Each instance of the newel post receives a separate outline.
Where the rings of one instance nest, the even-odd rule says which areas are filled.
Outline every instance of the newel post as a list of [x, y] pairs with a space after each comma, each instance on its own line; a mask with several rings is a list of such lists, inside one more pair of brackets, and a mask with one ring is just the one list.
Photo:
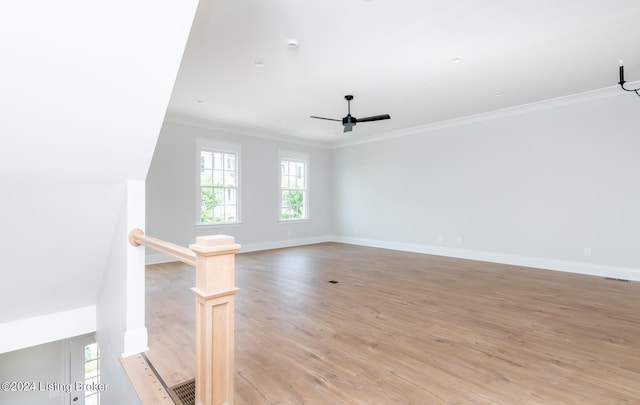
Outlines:
[[234, 401], [234, 295], [237, 290], [234, 280], [234, 270], [235, 254], [240, 248], [231, 235], [197, 236], [196, 242], [188, 247], [196, 254], [196, 285], [193, 289], [196, 296], [196, 405], [232, 405]]

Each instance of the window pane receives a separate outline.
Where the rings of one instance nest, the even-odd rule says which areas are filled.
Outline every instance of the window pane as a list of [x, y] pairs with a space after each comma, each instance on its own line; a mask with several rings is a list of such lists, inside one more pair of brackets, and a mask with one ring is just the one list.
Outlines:
[[[98, 377], [94, 377], [92, 378], [85, 378], [85, 384], [89, 384], [89, 388], [92, 388], [99, 384], [99, 379]], [[84, 391], [86, 396], [92, 395], [97, 393], [97, 391], [92, 389], [89, 389]]]
[[211, 171], [212, 169], [212, 156], [211, 152], [205, 151], [201, 151], [200, 162], [200, 185], [211, 185], [212, 177]]
[[304, 196], [302, 191], [293, 191], [289, 190], [282, 193], [282, 214], [284, 218], [289, 219], [298, 219], [304, 217], [303, 208], [303, 200]]
[[289, 176], [293, 176], [295, 175], [295, 171], [296, 163], [292, 161], [289, 161], [288, 164], [288, 174]]
[[304, 165], [302, 162], [298, 162], [296, 168], [296, 176], [298, 179], [302, 179], [304, 175]]
[[213, 155], [213, 163], [212, 167], [215, 169], [221, 169], [223, 168], [222, 155], [221, 153], [215, 152], [211, 155]]
[[213, 191], [213, 206], [215, 207], [220, 205], [223, 204], [224, 200], [224, 195], [223, 190], [225, 189], [219, 188], [214, 188]]
[[85, 399], [85, 405], [99, 405], [99, 400], [98, 393], [91, 395], [87, 395], [87, 397]]
[[236, 219], [236, 206], [234, 205], [226, 205], [225, 208], [226, 221], [235, 221]]
[[85, 351], [84, 353], [85, 361], [93, 360], [98, 358], [98, 352], [97, 343], [93, 343], [85, 346]]
[[225, 159], [227, 163], [226, 168], [227, 169], [229, 169], [234, 170], [236, 166], [235, 159], [235, 155], [233, 154], [225, 154]]
[[223, 222], [225, 218], [224, 215], [224, 205], [219, 205], [221, 206], [215, 206], [213, 210], [213, 221], [211, 222]]
[[214, 170], [213, 173], [213, 185], [218, 186], [220, 186], [224, 184], [223, 180], [224, 178], [224, 172], [221, 170]]
[[223, 185], [228, 187], [232, 187], [236, 185], [236, 180], [235, 171], [231, 171], [229, 170], [224, 172], [224, 183]]
[[213, 217], [213, 190], [210, 188], [201, 188], [201, 222], [211, 222]]
[[288, 165], [287, 161], [282, 160], [281, 163], [281, 187], [284, 188], [288, 188]]
[[202, 151], [201, 154], [201, 169], [204, 169], [211, 170], [213, 166], [212, 165], [212, 153], [208, 151]]
[[98, 360], [96, 359], [97, 360], [92, 360], [85, 362], [85, 375], [88, 376], [93, 376], [97, 374], [98, 364]]
[[236, 203], [236, 189], [231, 188], [226, 190], [226, 197], [225, 199], [227, 204], [231, 204], [235, 205]]
[[203, 186], [207, 186], [212, 185], [212, 172], [210, 171], [201, 171], [200, 178], [200, 184]]

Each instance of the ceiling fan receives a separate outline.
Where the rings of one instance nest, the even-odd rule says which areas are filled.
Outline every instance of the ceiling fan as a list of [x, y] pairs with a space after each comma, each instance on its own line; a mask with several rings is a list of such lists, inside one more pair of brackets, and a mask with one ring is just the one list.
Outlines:
[[315, 116], [311, 116], [311, 118], [327, 120], [342, 122], [344, 128], [344, 132], [350, 132], [355, 125], [359, 122], [366, 122], [384, 120], [391, 118], [389, 114], [379, 115], [360, 118], [353, 117], [350, 113], [350, 101], [354, 99], [353, 95], [346, 95], [345, 98], [348, 103], [348, 114], [342, 120], [322, 117]]

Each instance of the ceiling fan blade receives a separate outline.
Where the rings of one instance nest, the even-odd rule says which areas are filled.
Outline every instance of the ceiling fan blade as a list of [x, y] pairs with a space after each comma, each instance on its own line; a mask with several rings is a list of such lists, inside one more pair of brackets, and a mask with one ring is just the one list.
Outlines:
[[382, 115], [379, 115], [361, 118], [359, 118], [358, 117], [357, 122], [365, 122], [383, 120], [389, 119], [391, 118], [390, 115], [386, 114]]
[[310, 116], [310, 118], [321, 119], [325, 120], [336, 121], [341, 122], [341, 120], [328, 118], [315, 116]]

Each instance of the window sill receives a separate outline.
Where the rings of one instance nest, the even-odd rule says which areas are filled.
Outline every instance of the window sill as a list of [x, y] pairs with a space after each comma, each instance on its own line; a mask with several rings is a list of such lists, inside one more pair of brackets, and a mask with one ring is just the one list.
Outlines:
[[227, 228], [238, 227], [242, 225], [242, 222], [235, 222], [231, 223], [227, 222], [228, 223], [198, 223], [194, 225], [195, 228], [200, 229], [225, 228]]
[[294, 223], [306, 223], [310, 222], [310, 220], [309, 218], [305, 218], [303, 219], [280, 219], [277, 221], [281, 224]]

